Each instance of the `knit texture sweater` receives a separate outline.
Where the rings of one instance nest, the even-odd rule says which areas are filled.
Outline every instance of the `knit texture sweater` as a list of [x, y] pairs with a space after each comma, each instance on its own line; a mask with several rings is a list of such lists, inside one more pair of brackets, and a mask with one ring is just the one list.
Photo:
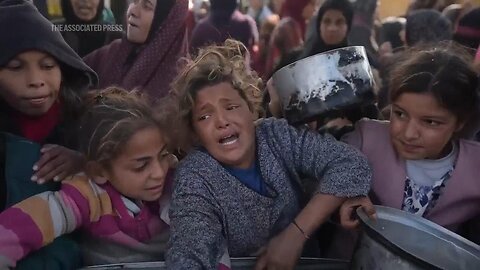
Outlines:
[[256, 126], [256, 157], [263, 178], [267, 187], [268, 196], [264, 196], [247, 187], [229, 173], [221, 164], [205, 151], [196, 150], [192, 152], [179, 164], [175, 179], [175, 186], [170, 210], [171, 230], [170, 247], [166, 255], [166, 261], [169, 269], [216, 269], [226, 249], [231, 257], [250, 256], [254, 254], [272, 238], [286, 228], [303, 207], [302, 198], [305, 193], [302, 187], [313, 185], [304, 181], [313, 181], [316, 188], [315, 193], [329, 194], [341, 197], [353, 197], [367, 194], [370, 186], [371, 172], [366, 160], [360, 152], [349, 146], [337, 141], [331, 135], [323, 135], [305, 130], [298, 130], [288, 125], [285, 120], [264, 119]]

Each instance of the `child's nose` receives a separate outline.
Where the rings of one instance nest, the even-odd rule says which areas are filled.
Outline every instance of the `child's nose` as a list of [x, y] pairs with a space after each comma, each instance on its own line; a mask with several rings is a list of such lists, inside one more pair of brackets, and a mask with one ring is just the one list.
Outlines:
[[41, 71], [38, 71], [34, 69], [33, 69], [29, 71], [28, 70], [27, 79], [28, 85], [29, 87], [38, 88], [43, 87], [45, 84]]
[[218, 113], [216, 117], [216, 123], [218, 128], [224, 128], [228, 126], [229, 126], [229, 122], [225, 114], [221, 113]]
[[413, 121], [409, 121], [406, 126], [404, 132], [405, 138], [409, 139], [413, 139], [418, 138], [420, 134], [417, 124]]
[[155, 162], [153, 169], [152, 168], [151, 178], [158, 180], [160, 180], [164, 179], [167, 173], [168, 169], [168, 165], [162, 160], [157, 160], [159, 161]]

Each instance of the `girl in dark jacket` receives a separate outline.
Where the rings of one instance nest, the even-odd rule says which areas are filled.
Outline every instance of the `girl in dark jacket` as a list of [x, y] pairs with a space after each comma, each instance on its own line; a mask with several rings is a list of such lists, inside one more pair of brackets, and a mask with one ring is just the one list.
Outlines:
[[[76, 117], [80, 110], [80, 93], [98, 82], [96, 75], [65, 42], [59, 32], [52, 31], [53, 25], [27, 0], [8, 0], [0, 2], [0, 34], [3, 38], [0, 44], [0, 114], [0, 211], [25, 198], [43, 191], [58, 189], [58, 182], [81, 169], [83, 162], [82, 156], [75, 151], [76, 142], [68, 135], [74, 132]], [[78, 247], [68, 238], [61, 238], [32, 257], [27, 258], [19, 264], [19, 269], [74, 269], [79, 265]], [[35, 183], [42, 184], [52, 179], [57, 181], [41, 185]]]

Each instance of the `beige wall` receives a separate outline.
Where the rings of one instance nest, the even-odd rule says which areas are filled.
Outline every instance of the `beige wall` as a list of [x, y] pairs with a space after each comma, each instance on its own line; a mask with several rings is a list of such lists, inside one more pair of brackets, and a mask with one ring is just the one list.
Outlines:
[[390, 16], [397, 16], [405, 14], [405, 12], [410, 2], [410, 0], [380, 0], [380, 4], [379, 9], [380, 17], [383, 18]]

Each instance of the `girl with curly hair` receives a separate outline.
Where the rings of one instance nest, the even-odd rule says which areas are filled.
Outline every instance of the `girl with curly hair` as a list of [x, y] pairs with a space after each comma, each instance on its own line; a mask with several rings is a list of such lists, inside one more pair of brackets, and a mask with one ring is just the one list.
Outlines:
[[[193, 147], [177, 168], [170, 212], [171, 226], [170, 248], [166, 256], [167, 266], [172, 269], [214, 269], [218, 267], [229, 267], [229, 257], [258, 256], [257, 268], [284, 267], [292, 269], [311, 235], [347, 198], [364, 195], [368, 193], [371, 174], [365, 159], [359, 152], [345, 144], [337, 142], [333, 137], [289, 126], [285, 120], [263, 119], [256, 121], [262, 96], [260, 91], [261, 81], [248, 67], [245, 47], [238, 42], [228, 41], [222, 46], [207, 47], [201, 51], [195, 60], [189, 62], [185, 69], [175, 80], [174, 89], [178, 103], [180, 123], [192, 134], [190, 141]], [[306, 178], [312, 179], [315, 189], [309, 198], [303, 188]]]

